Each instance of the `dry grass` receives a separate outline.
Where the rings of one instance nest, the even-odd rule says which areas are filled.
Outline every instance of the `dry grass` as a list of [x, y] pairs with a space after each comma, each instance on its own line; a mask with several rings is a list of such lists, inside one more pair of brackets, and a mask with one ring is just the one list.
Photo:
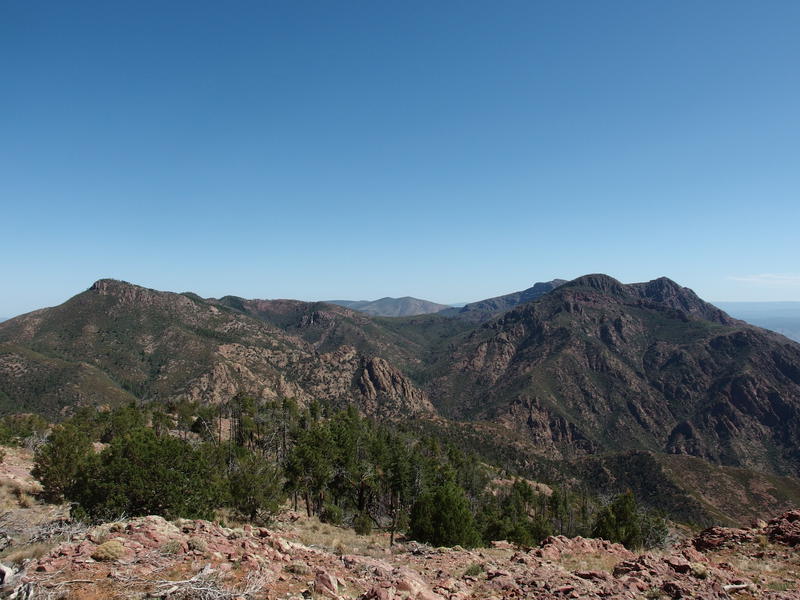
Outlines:
[[40, 542], [18, 547], [13, 547], [3, 558], [4, 562], [13, 564], [19, 566], [28, 560], [41, 558], [50, 552], [54, 547], [58, 545], [56, 542]]
[[596, 570], [600, 571], [613, 572], [614, 567], [623, 559], [607, 553], [582, 553], [580, 554], [563, 554], [558, 562], [563, 568], [571, 572]]
[[298, 541], [304, 545], [318, 547], [338, 555], [349, 554], [357, 554], [375, 557], [384, 557], [389, 551], [389, 535], [380, 531], [365, 536], [359, 535], [349, 528], [339, 527], [321, 522], [315, 517], [299, 519], [293, 526]]
[[6, 480], [0, 480], [0, 511], [7, 511], [19, 508], [31, 508], [37, 503], [33, 495], [37, 491], [33, 487], [23, 483]]
[[[738, 547], [734, 549], [726, 549], [714, 554], [712, 560], [717, 563], [726, 562], [745, 576], [769, 590], [778, 591], [791, 591], [800, 589], [800, 557], [793, 551], [784, 546], [770, 543], [764, 539], [760, 539], [750, 547]], [[763, 551], [763, 555], [760, 559], [749, 556]]]

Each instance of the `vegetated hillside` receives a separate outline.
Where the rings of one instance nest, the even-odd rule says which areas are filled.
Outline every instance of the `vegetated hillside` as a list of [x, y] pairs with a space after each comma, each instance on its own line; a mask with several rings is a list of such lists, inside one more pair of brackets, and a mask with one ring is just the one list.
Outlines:
[[480, 301], [469, 303], [462, 307], [450, 307], [443, 310], [438, 313], [444, 316], [455, 316], [477, 322], [488, 320], [519, 305], [534, 301], [560, 286], [564, 284], [567, 280], [555, 279], [548, 282], [538, 282], [528, 289]]
[[338, 300], [326, 301], [330, 304], [338, 305], [374, 316], [399, 317], [436, 313], [449, 307], [445, 305], [407, 296], [399, 298], [386, 297], [372, 301], [358, 301]]
[[0, 414], [25, 413], [39, 413], [54, 418], [73, 408], [75, 404], [91, 404], [95, 405], [114, 404], [136, 400], [135, 396], [123, 389], [104, 372], [95, 366], [79, 360], [65, 360], [44, 355], [25, 347], [14, 344], [0, 343]]
[[714, 463], [758, 469], [775, 474], [797, 473], [799, 464], [800, 346], [784, 338], [738, 321], [666, 278], [627, 286], [605, 275], [592, 275], [556, 286], [540, 297], [483, 322], [442, 313], [398, 318], [376, 317], [330, 304], [286, 300], [202, 299], [194, 295], [160, 292], [106, 279], [60, 306], [24, 315], [0, 325], [0, 407], [8, 413], [23, 408], [55, 416], [72, 403], [121, 402], [133, 396], [143, 400], [220, 402], [242, 392], [259, 399], [295, 397], [301, 404], [313, 398], [338, 406], [353, 402], [372, 415], [409, 416], [434, 413], [470, 423], [465, 429], [490, 437], [504, 436], [515, 441], [502, 452], [525, 455], [528, 469], [537, 461], [632, 450], [698, 456]]
[[417, 384], [425, 383], [433, 358], [445, 353], [452, 342], [470, 331], [473, 327], [470, 323], [443, 318], [437, 315], [422, 315], [410, 317], [374, 317], [336, 305], [320, 302], [310, 303], [292, 300], [249, 300], [227, 295], [219, 300], [209, 300], [231, 309], [264, 321], [309, 344], [319, 353], [333, 352], [343, 346], [349, 346], [368, 356], [380, 356], [399, 368]]
[[715, 465], [696, 457], [684, 455], [663, 455], [652, 455], [660, 465], [665, 476], [700, 506], [713, 522], [735, 526], [744, 526], [775, 510], [783, 511], [792, 506], [800, 506], [800, 480], [794, 477], [783, 477], [743, 468]]
[[262, 399], [293, 397], [302, 403], [314, 398], [336, 405], [355, 403], [367, 413], [409, 415], [431, 410], [426, 396], [384, 358], [363, 355], [345, 344], [330, 352], [317, 352], [311, 345], [266, 322], [191, 295], [160, 292], [117, 281], [102, 280], [60, 306], [23, 315], [0, 325], [0, 399], [6, 412], [19, 412], [20, 406], [52, 416], [66, 405], [120, 401], [133, 396], [145, 400], [193, 400], [215, 404], [241, 392]]
[[452, 358], [429, 388], [434, 404], [448, 417], [475, 420], [497, 420], [526, 433], [534, 444], [555, 456], [632, 449], [695, 455], [720, 464], [747, 466], [778, 473], [797, 473], [800, 468], [800, 346], [787, 339], [735, 320], [665, 277], [645, 284], [625, 285], [606, 275], [591, 275], [567, 283], [533, 303], [519, 306], [477, 329], [452, 352]]

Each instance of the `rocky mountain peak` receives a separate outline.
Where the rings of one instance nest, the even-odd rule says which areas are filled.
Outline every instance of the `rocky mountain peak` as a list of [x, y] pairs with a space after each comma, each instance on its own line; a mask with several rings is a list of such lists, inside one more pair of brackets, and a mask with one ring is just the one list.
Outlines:
[[527, 292], [531, 292], [539, 294], [543, 294], [548, 292], [568, 282], [568, 280], [560, 279], [556, 278], [548, 282], [538, 282], [534, 283], [532, 287], [525, 291]]
[[109, 278], [104, 278], [96, 281], [90, 286], [89, 290], [97, 293], [101, 295], [112, 295], [124, 290], [134, 288], [142, 288], [133, 284], [120, 280]]
[[627, 290], [625, 284], [607, 274], [590, 274], [579, 277], [565, 284], [563, 288], [567, 289], [572, 288], [586, 287], [614, 295], [626, 295]]
[[728, 325], [734, 324], [735, 320], [730, 317], [722, 310], [700, 299], [694, 291], [689, 288], [681, 286], [674, 281], [666, 277], [661, 277], [647, 282], [631, 284], [626, 286], [642, 298], [647, 299], [713, 322]]

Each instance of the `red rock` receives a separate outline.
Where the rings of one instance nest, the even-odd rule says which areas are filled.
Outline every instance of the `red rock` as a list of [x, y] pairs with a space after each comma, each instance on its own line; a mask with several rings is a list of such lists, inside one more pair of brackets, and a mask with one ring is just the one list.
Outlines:
[[327, 595], [334, 598], [338, 596], [338, 585], [337, 578], [325, 571], [320, 571], [316, 574], [314, 588], [316, 593]]
[[690, 563], [682, 556], [669, 556], [663, 560], [675, 571], [679, 573], [687, 573], [690, 571], [691, 567]]
[[673, 598], [684, 598], [693, 597], [691, 593], [686, 586], [679, 583], [675, 581], [668, 581], [661, 586], [661, 589], [668, 594]]
[[755, 535], [749, 530], [720, 527], [711, 527], [701, 532], [692, 542], [695, 548], [701, 551], [716, 550], [721, 548], [755, 541]]
[[800, 510], [793, 510], [785, 513], [769, 521], [765, 531], [771, 541], [788, 545], [793, 546], [800, 544]]
[[553, 591], [557, 593], [566, 594], [575, 590], [574, 586], [570, 585], [565, 585], [567, 586], [562, 586], [553, 590]]
[[395, 596], [394, 592], [389, 589], [378, 587], [374, 587], [360, 596], [359, 596], [358, 600], [394, 600]]
[[579, 571], [575, 572], [575, 575], [580, 578], [590, 580], [604, 580], [609, 579], [612, 577], [608, 572], [595, 570], [593, 571]]

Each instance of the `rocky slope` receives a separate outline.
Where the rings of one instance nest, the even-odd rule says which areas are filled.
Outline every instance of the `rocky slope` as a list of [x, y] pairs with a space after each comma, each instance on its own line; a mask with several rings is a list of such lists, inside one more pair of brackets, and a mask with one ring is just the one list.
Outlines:
[[339, 345], [327, 352], [320, 352], [307, 342], [263, 321], [188, 294], [160, 292], [117, 281], [101, 279], [85, 292], [57, 307], [23, 315], [0, 325], [0, 400], [5, 400], [4, 412], [38, 411], [53, 417], [72, 404], [113, 403], [133, 398], [167, 400], [187, 399], [215, 403], [242, 392], [263, 399], [293, 397], [302, 403], [314, 398], [340, 405], [354, 402], [368, 412], [383, 416], [419, 414], [432, 410], [425, 393], [411, 384], [396, 368], [381, 358], [363, 355], [351, 346]]
[[317, 598], [373, 600], [461, 600], [529, 598], [559, 600], [567, 598], [608, 599], [674, 598], [787, 600], [798, 596], [798, 557], [794, 547], [800, 542], [800, 511], [792, 511], [749, 529], [712, 528], [665, 551], [638, 555], [607, 541], [577, 538], [551, 537], [535, 548], [515, 548], [503, 541], [488, 549], [432, 548], [409, 542], [389, 548], [381, 538], [355, 538], [349, 547], [340, 540], [330, 548], [321, 532], [312, 546], [299, 540], [300, 515], [288, 515], [274, 528], [229, 528], [205, 521], [168, 521], [156, 516], [106, 524], [75, 534], [39, 558], [23, 561], [21, 572], [7, 571], [5, 591], [88, 600], [100, 597], [221, 598]]
[[698, 456], [714, 462], [752, 467], [768, 471], [797, 473], [800, 460], [800, 346], [787, 339], [734, 320], [667, 278], [643, 284], [625, 285], [606, 275], [591, 275], [567, 283], [535, 302], [522, 305], [475, 330], [438, 365], [442, 373], [429, 387], [435, 405], [447, 415], [458, 418], [502, 421], [509, 427], [526, 432], [533, 443], [554, 456], [634, 448]]

